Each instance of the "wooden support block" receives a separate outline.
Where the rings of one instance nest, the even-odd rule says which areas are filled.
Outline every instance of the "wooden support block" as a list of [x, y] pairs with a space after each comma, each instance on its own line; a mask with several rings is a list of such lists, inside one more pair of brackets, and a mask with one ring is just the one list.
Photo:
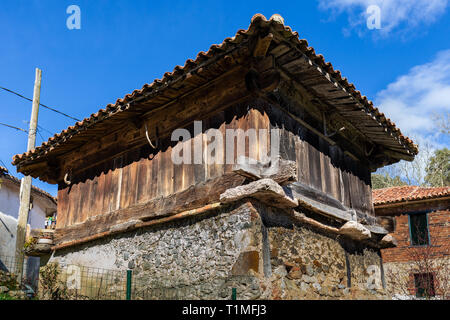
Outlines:
[[298, 206], [298, 201], [289, 196], [281, 186], [272, 179], [261, 179], [248, 184], [229, 189], [220, 195], [220, 201], [223, 203], [231, 203], [246, 198], [254, 198], [271, 207], [286, 208], [293, 208]]
[[389, 248], [396, 247], [398, 243], [397, 242], [397, 241], [392, 235], [388, 234], [384, 236], [380, 242], [380, 246], [383, 248]]
[[281, 185], [286, 185], [295, 181], [297, 181], [297, 167], [296, 162], [283, 159], [279, 157], [266, 162], [255, 161], [243, 156], [242, 156], [237, 159], [237, 164], [234, 165], [233, 172], [246, 177], [252, 180], [265, 179], [271, 179]]
[[353, 239], [358, 240], [365, 240], [370, 238], [371, 237], [371, 233], [366, 227], [359, 223], [355, 221], [349, 221], [343, 225], [339, 230], [339, 234], [345, 235]]

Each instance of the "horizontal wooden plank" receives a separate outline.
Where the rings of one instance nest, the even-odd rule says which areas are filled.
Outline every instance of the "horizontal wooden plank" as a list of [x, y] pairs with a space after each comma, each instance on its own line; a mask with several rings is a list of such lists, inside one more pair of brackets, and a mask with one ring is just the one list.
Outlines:
[[64, 228], [57, 228], [55, 232], [55, 245], [65, 242], [88, 237], [93, 237], [97, 234], [105, 233], [112, 227], [118, 224], [131, 220], [147, 220], [175, 214], [187, 210], [203, 206], [207, 204], [219, 201], [220, 194], [226, 190], [243, 184], [246, 178], [234, 173], [229, 173], [214, 179], [192, 186], [188, 189], [178, 193], [165, 197], [156, 198], [143, 204], [136, 204], [127, 208], [120, 209], [107, 214], [92, 217], [81, 223]]
[[190, 210], [181, 212], [177, 214], [162, 218], [152, 220], [147, 222], [143, 222], [139, 220], [134, 220], [118, 225], [113, 226], [110, 230], [93, 235], [84, 237], [74, 240], [66, 241], [52, 247], [51, 250], [58, 250], [69, 247], [82, 244], [88, 242], [102, 238], [108, 236], [122, 232], [130, 231], [139, 228], [170, 222], [175, 220], [197, 215], [203, 214], [207, 212], [215, 212], [222, 206], [227, 206], [219, 203], [212, 203], [214, 204], [207, 205], [200, 208]]

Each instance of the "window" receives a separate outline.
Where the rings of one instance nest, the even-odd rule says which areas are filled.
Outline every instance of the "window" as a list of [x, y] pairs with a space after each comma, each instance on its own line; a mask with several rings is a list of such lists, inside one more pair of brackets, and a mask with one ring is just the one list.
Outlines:
[[426, 212], [419, 214], [409, 214], [409, 224], [411, 241], [411, 245], [427, 245], [429, 244], [428, 221]]
[[427, 297], [431, 297], [435, 296], [434, 283], [434, 275], [431, 273], [422, 273], [418, 274], [414, 274], [414, 278], [416, 293], [416, 297], [421, 298]]

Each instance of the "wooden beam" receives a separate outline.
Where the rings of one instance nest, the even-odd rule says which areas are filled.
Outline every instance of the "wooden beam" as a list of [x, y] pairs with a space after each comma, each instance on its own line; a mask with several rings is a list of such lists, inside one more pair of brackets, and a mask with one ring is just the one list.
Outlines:
[[347, 211], [341, 210], [337, 208], [320, 202], [300, 194], [295, 192], [296, 191], [292, 189], [294, 198], [298, 199], [299, 205], [307, 209], [319, 214], [327, 216], [340, 221], [348, 221], [353, 220], [352, 215]]
[[[336, 145], [336, 142], [323, 134], [322, 132], [318, 130], [302, 119], [293, 114], [280, 105], [278, 103], [277, 107], [278, 107], [289, 116], [306, 128], [310, 130], [312, 132], [319, 136], [329, 143], [331, 146]], [[273, 103], [272, 101], [269, 102]]]
[[[23, 275], [23, 268], [24, 256], [23, 252], [26, 234], [29, 212], [31, 208], [30, 205], [32, 185], [32, 177], [28, 175], [21, 179], [20, 194], [19, 193], [20, 203], [18, 217], [16, 237], [15, 256], [15, 260], [17, 268], [16, 272], [18, 276], [18, 283], [21, 283]], [[32, 108], [29, 131], [28, 132], [28, 137], [27, 152], [33, 151], [35, 148], [36, 134], [37, 126], [40, 101], [40, 95], [42, 72], [40, 69], [36, 68], [33, 99], [32, 104]]]
[[113, 226], [134, 220], [140, 220], [145, 223], [147, 220], [158, 219], [176, 214], [184, 211], [202, 207], [209, 203], [219, 202], [220, 195], [228, 189], [241, 185], [245, 182], [245, 178], [234, 173], [228, 173], [217, 178], [192, 186], [188, 189], [171, 195], [167, 197], [160, 197], [143, 204], [139, 204], [122, 209], [117, 210], [107, 214], [99, 215], [92, 217], [81, 223], [64, 228], [55, 230], [55, 235], [54, 239], [56, 245], [66, 242], [73, 241], [82, 238], [96, 239], [97, 234], [104, 234], [109, 231]]
[[375, 225], [365, 224], [364, 223], [364, 227], [365, 227], [371, 231], [372, 233], [379, 234], [384, 234], [384, 235], [389, 233], [384, 227]]
[[[327, 122], [333, 120], [337, 126], [332, 126], [328, 122], [326, 127], [334, 127], [335, 133], [333, 140], [323, 132], [323, 120], [322, 116], [324, 111], [331, 112], [327, 108], [331, 107], [310, 93], [290, 75], [285, 72], [281, 67], [277, 67], [281, 75], [285, 79], [284, 84], [292, 83], [292, 86], [288, 85], [287, 90], [295, 89], [298, 94], [294, 100], [287, 98], [285, 94], [281, 95], [282, 89], [279, 95], [281, 99], [286, 100], [287, 103], [292, 104], [297, 108], [303, 110], [320, 125], [320, 129], [315, 127], [309, 123], [281, 105], [283, 101], [279, 102], [269, 101], [272, 103], [276, 103], [279, 108], [305, 127], [325, 140], [331, 145], [336, 145], [338, 140], [341, 148], [345, 148], [351, 158], [361, 161], [365, 161], [363, 149], [358, 145], [369, 140], [344, 117], [336, 115]], [[320, 101], [320, 103], [314, 103], [314, 101]], [[344, 131], [339, 129], [345, 127]], [[345, 146], [342, 141], [346, 142]], [[355, 150], [357, 153], [355, 156]], [[296, 98], [301, 97], [301, 99]]]
[[[347, 123], [346, 128], [354, 134], [358, 134], [373, 145], [377, 144], [378, 141], [374, 135], [366, 131], [366, 126], [361, 124], [361, 122], [354, 124], [346, 118]], [[378, 120], [374, 117], [372, 113], [368, 112], [366, 107], [362, 105], [362, 103], [352, 96], [351, 96], [354, 102], [354, 106], [358, 109], [350, 112], [350, 114], [361, 115], [365, 117], [364, 123], [370, 121], [374, 124], [381, 125]], [[295, 76], [291, 75], [284, 65], [277, 65], [276, 69], [279, 70], [283, 78], [293, 81], [296, 88], [301, 87], [302, 91], [307, 92], [309, 91], [304, 86], [309, 86], [303, 82], [305, 81], [297, 81]], [[350, 95], [344, 88], [332, 79], [331, 80], [330, 75], [320, 68], [316, 67], [318, 76], [326, 80], [330, 89], [341, 90], [343, 94]], [[412, 155], [407, 155], [403, 153], [392, 152], [388, 150], [385, 154], [396, 159], [401, 159], [411, 161], [415, 157]], [[387, 142], [391, 142], [398, 141], [398, 136], [394, 134], [389, 128], [382, 126], [385, 132], [384, 133]], [[347, 112], [343, 111], [333, 103], [328, 103], [326, 98], [323, 96], [319, 98], [324, 106], [333, 106], [337, 108], [338, 113], [348, 114]], [[309, 58], [301, 56], [296, 59], [300, 60], [304, 60], [306, 65], [316, 65]], [[355, 159], [359, 158], [351, 154], [350, 156]], [[329, 90], [325, 90], [327, 97], [329, 94]], [[354, 143], [356, 149], [358, 149], [358, 144]], [[347, 139], [345, 135], [339, 134]], [[315, 94], [314, 99], [318, 98]], [[405, 147], [403, 145], [399, 144], [399, 146]]]
[[272, 33], [269, 33], [267, 36], [258, 38], [257, 42], [256, 43], [255, 48], [253, 52], [253, 56], [257, 58], [266, 56], [267, 52], [274, 37]]
[[310, 225], [314, 227], [330, 233], [337, 234], [339, 234], [339, 229], [337, 228], [326, 225], [314, 219], [307, 217], [302, 213], [300, 213], [294, 210], [292, 214], [294, 220]]
[[[246, 100], [250, 95], [245, 86], [244, 77], [246, 70], [240, 67], [235, 69], [222, 78], [222, 81], [217, 83], [211, 83], [200, 91], [196, 91], [193, 95], [177, 100], [172, 106], [165, 111], [154, 115], [153, 117], [149, 114], [144, 115], [149, 131], [149, 136], [152, 141], [170, 136], [173, 130], [183, 127], [200, 118], [202, 119], [221, 111], [234, 104]], [[94, 166], [130, 151], [131, 149], [140, 147], [148, 143], [145, 136], [145, 127], [138, 131], [133, 131], [127, 130], [125, 125], [122, 134], [118, 132], [109, 135], [101, 142], [101, 148], [99, 148], [96, 141], [87, 144], [75, 154], [71, 152], [64, 157], [64, 166], [59, 178], [61, 182], [66, 170], [71, 167], [74, 175]], [[155, 128], [159, 128], [159, 137], [155, 136]], [[136, 133], [140, 133], [138, 137], [133, 138]]]
[[133, 220], [122, 224], [123, 228], [119, 228], [116, 226], [111, 227], [108, 231], [102, 232], [95, 235], [89, 236], [74, 240], [63, 242], [59, 244], [52, 247], [51, 250], [58, 250], [69, 247], [82, 244], [88, 242], [119, 233], [124, 232], [131, 231], [140, 228], [161, 224], [197, 215], [203, 214], [209, 212], [214, 212], [222, 206], [225, 206], [220, 203], [214, 203], [198, 208], [181, 212], [167, 217], [155, 219], [145, 222], [137, 220]]
[[301, 196], [310, 199], [314, 199], [318, 202], [338, 209], [342, 211], [347, 211], [350, 209], [346, 207], [338, 200], [324, 192], [311, 187], [301, 182], [296, 182], [289, 185], [295, 196]]
[[[226, 61], [232, 60], [237, 64], [249, 56], [248, 47], [246, 47], [248, 40], [245, 40], [228, 51], [218, 54], [213, 58], [201, 63], [190, 71], [190, 73], [180, 76], [156, 89], [153, 89], [151, 93], [143, 95], [131, 102], [134, 103], [141, 103], [145, 100], [147, 102], [154, 98], [157, 99], [159, 95], [166, 91], [171, 90], [171, 87], [178, 83], [190, 78], [192, 74], [196, 74], [216, 63], [220, 62], [222, 58]], [[67, 157], [70, 161], [73, 155], [72, 152], [75, 148], [72, 147], [67, 150], [67, 140], [71, 140], [77, 144], [75, 149], [80, 149], [80, 147], [89, 144], [89, 139], [87, 131], [91, 132], [97, 129], [91, 128], [93, 124], [107, 120], [113, 115], [117, 114], [117, 116], [111, 119], [114, 127], [114, 120], [125, 112], [132, 113], [129, 109], [130, 103], [121, 106], [116, 110], [106, 115], [104, 115], [99, 119], [88, 124], [88, 128], [84, 128], [77, 130], [73, 130], [70, 136], [64, 138], [54, 146], [49, 149], [55, 157]], [[31, 176], [38, 178], [43, 172], [37, 172], [29, 165], [34, 164], [35, 160], [28, 160], [20, 162], [17, 166], [19, 171], [24, 170], [28, 170]], [[170, 102], [179, 103], [182, 97], [176, 97]], [[49, 150], [45, 150], [45, 155], [38, 156], [45, 159], [46, 155]], [[219, 74], [225, 77], [230, 75], [226, 71], [225, 74]], [[232, 89], [222, 91], [224, 92], [235, 91]], [[222, 82], [230, 85], [230, 81], [225, 81]], [[40, 177], [42, 181], [47, 181], [46, 178]], [[235, 68], [230, 68], [230, 72], [235, 71]], [[235, 56], [240, 58], [237, 60], [232, 58]], [[215, 85], [211, 81], [208, 85]], [[241, 75], [246, 72], [237, 72]], [[243, 68], [239, 64], [237, 68]], [[184, 94], [190, 94], [194, 91], [192, 91]], [[76, 140], [81, 137], [81, 141]], [[206, 90], [210, 92], [215, 90]], [[107, 130], [111, 130], [110, 126]], [[64, 159], [63, 164], [67, 160]], [[182, 109], [185, 107], [182, 104]], [[215, 101], [214, 99], [209, 101]]]
[[403, 153], [398, 152], [391, 150], [385, 148], [383, 151], [384, 154], [393, 158], [398, 159], [409, 161], [413, 161], [415, 156], [414, 155], [410, 155]]
[[48, 164], [46, 160], [42, 161], [41, 161], [33, 163], [27, 165], [27, 164], [20, 163], [15, 167], [17, 167], [17, 171], [22, 173], [25, 175], [30, 175], [35, 171], [45, 170], [47, 168]]
[[424, 211], [433, 210], [431, 211], [447, 210], [450, 206], [450, 197], [443, 197], [439, 198], [429, 199], [410, 201], [405, 201], [374, 206], [376, 216], [395, 216], [411, 212]]
[[[292, 183], [288, 187], [292, 192], [294, 198], [298, 199], [300, 205], [313, 212], [345, 222], [348, 221], [356, 220], [358, 216], [368, 216], [362, 213], [357, 214], [356, 210], [348, 208], [339, 201], [321, 191], [316, 190], [299, 182]], [[372, 224], [364, 224], [364, 226], [372, 232], [378, 234], [386, 234], [388, 233], [383, 227]]]
[[230, 85], [230, 77], [237, 79], [236, 75], [241, 74], [241, 75], [249, 68], [244, 68], [238, 65], [228, 70], [212, 80], [208, 81], [201, 85], [196, 87], [193, 89], [177, 97], [162, 105], [155, 107], [141, 115], [141, 118], [145, 119], [145, 121], [149, 120], [155, 113], [176, 104], [180, 105], [180, 101], [186, 98], [195, 94], [201, 97], [206, 92], [211, 91], [211, 87], [217, 86], [222, 82], [226, 82], [226, 85]]

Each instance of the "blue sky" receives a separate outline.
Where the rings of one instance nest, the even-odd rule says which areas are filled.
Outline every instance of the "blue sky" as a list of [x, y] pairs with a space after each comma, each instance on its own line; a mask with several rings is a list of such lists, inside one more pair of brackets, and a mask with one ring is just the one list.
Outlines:
[[[54, 107], [77, 118], [84, 118], [145, 84], [153, 81], [177, 65], [183, 65], [187, 58], [195, 58], [199, 51], [205, 51], [213, 44], [221, 43], [224, 38], [234, 35], [238, 29], [246, 29], [254, 13], [262, 13], [268, 18], [275, 13], [282, 14], [286, 23], [337, 68], [365, 95], [371, 100], [406, 133], [439, 147], [450, 145], [447, 138], [437, 134], [430, 116], [434, 112], [440, 113], [450, 111], [450, 12], [448, 0], [372, 0], [250, 1], [119, 1], [1, 0], [0, 5], [0, 85], [32, 98], [35, 68], [43, 69], [41, 103]], [[0, 122], [27, 129], [32, 103], [0, 90]], [[27, 135], [0, 125], [0, 159], [12, 173], [20, 177], [11, 163], [12, 155], [26, 151]], [[43, 128], [37, 138], [38, 146], [53, 133], [59, 132], [75, 122], [42, 108], [39, 115], [39, 125]], [[81, 12], [81, 30], [69, 30], [66, 25], [68, 5], [79, 5]], [[366, 9], [371, 3], [380, 7], [381, 29], [368, 30]], [[56, 195], [57, 187], [35, 180], [34, 184]]]

